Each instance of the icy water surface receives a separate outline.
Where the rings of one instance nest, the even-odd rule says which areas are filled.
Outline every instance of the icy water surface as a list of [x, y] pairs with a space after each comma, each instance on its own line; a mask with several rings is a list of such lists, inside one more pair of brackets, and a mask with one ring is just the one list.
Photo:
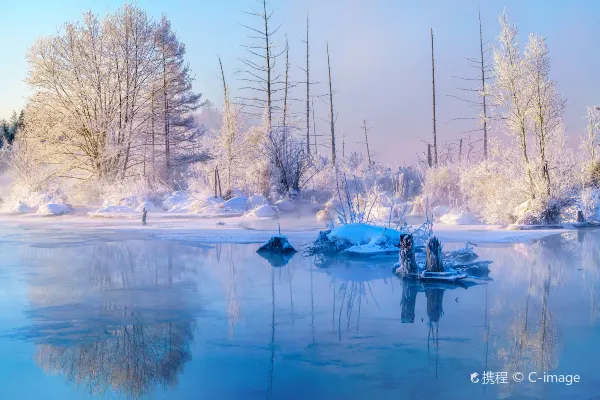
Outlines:
[[[275, 266], [254, 253], [258, 245], [208, 245], [157, 240], [120, 234], [99, 237], [66, 235], [56, 237], [34, 232], [0, 231], [0, 355], [0, 399], [154, 398], [167, 399], [468, 399], [480, 398], [593, 399], [600, 391], [600, 374], [596, 373], [600, 350], [600, 232], [589, 231], [549, 237], [536, 243], [479, 247], [480, 258], [493, 260], [491, 280], [468, 288], [406, 284], [390, 273], [391, 261], [367, 262], [332, 261], [321, 263], [298, 254], [291, 259], [270, 260]], [[580, 375], [578, 384], [527, 382], [529, 372], [546, 373]], [[494, 384], [484, 384], [484, 371], [492, 372]], [[525, 382], [513, 382], [515, 373], [523, 373]], [[478, 372], [478, 383], [471, 383], [470, 373]]]

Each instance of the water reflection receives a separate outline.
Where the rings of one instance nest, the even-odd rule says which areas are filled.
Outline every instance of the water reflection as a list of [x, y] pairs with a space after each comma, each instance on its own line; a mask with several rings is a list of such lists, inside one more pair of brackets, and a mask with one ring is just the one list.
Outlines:
[[[256, 245], [216, 245], [210, 248], [160, 241], [97, 242], [75, 247], [29, 247], [20, 255], [35, 272], [25, 275], [29, 308], [27, 312], [28, 323], [18, 336], [35, 343], [34, 363], [49, 374], [57, 374], [87, 393], [119, 397], [152, 397], [157, 387], [169, 388], [169, 397], [246, 398], [295, 398], [301, 392], [304, 398], [478, 398], [482, 393], [488, 397], [573, 398], [591, 392], [559, 392], [549, 394], [538, 387], [511, 385], [496, 387], [473, 386], [467, 375], [475, 371], [557, 371], [572, 369], [574, 364], [590, 367], [600, 355], [590, 341], [597, 333], [598, 279], [600, 275], [600, 232], [573, 233], [530, 243], [478, 248], [481, 258], [493, 260], [491, 280], [472, 287], [404, 281], [391, 274], [389, 260], [310, 259], [299, 254], [278, 268], [255, 254]], [[581, 341], [586, 354], [574, 355], [574, 350], [565, 346], [565, 337]]]
[[152, 392], [156, 386], [174, 388], [186, 363], [192, 359], [191, 347], [194, 337], [195, 318], [191, 311], [198, 306], [192, 297], [197, 288], [194, 281], [195, 269], [191, 267], [190, 258], [201, 253], [201, 249], [164, 242], [133, 241], [129, 242], [110, 242], [72, 252], [59, 247], [30, 252], [30, 260], [40, 262], [39, 268], [43, 271], [32, 283], [30, 293], [33, 309], [28, 313], [33, 323], [19, 333], [36, 341], [35, 361], [47, 373], [60, 375], [89, 394], [98, 395], [111, 391], [132, 398], [139, 398]]

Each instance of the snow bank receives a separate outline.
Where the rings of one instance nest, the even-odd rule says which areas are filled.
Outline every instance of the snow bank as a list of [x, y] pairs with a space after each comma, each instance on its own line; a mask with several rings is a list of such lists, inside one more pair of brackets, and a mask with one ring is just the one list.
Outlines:
[[480, 222], [475, 215], [469, 212], [465, 211], [459, 211], [455, 210], [443, 215], [439, 218], [439, 222], [443, 224], [452, 225], [473, 225], [480, 224]]
[[144, 209], [150, 212], [154, 212], [159, 210], [158, 209], [154, 204], [154, 203], [150, 201], [146, 201], [142, 203], [134, 210], [141, 213]]
[[274, 205], [277, 209], [278, 211], [283, 212], [291, 212], [295, 210], [295, 207], [293, 203], [289, 201], [282, 199], [277, 201], [276, 201]]
[[442, 205], [438, 205], [433, 208], [433, 213], [434, 217], [440, 217], [449, 213], [450, 213], [450, 209], [448, 206]]
[[252, 210], [258, 208], [259, 206], [268, 205], [269, 201], [264, 196], [260, 195], [254, 195], [250, 197], [249, 197], [246, 203], [246, 209], [248, 210]]
[[9, 210], [10, 212], [27, 213], [32, 213], [36, 212], [37, 207], [31, 207], [21, 201], [17, 201]]
[[61, 215], [68, 214], [73, 212], [73, 208], [70, 204], [62, 203], [47, 203], [39, 206], [36, 213], [40, 215]]
[[267, 204], [260, 206], [244, 215], [245, 217], [266, 218], [271, 218], [276, 216], [277, 214], [276, 210], [272, 207]]
[[194, 200], [188, 192], [184, 191], [175, 191], [166, 197], [163, 201], [163, 209], [169, 212], [189, 212], [189, 208], [194, 201]]
[[105, 217], [124, 216], [128, 215], [130, 216], [137, 215], [141, 214], [131, 207], [127, 206], [115, 205], [107, 205], [95, 211], [87, 213], [89, 216], [96, 217]]
[[224, 208], [229, 211], [234, 211], [243, 212], [247, 210], [247, 205], [249, 198], [244, 196], [237, 196], [239, 197], [234, 197], [226, 201], [223, 205]]

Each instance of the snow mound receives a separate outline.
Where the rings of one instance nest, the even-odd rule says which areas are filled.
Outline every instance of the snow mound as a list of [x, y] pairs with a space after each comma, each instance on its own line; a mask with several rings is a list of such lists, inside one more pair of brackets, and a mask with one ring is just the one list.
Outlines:
[[188, 192], [184, 191], [175, 191], [166, 197], [163, 201], [163, 209], [169, 212], [189, 212], [190, 205], [195, 201]]
[[17, 201], [14, 205], [14, 206], [9, 210], [13, 212], [24, 213], [33, 213], [35, 212], [37, 208], [28, 206], [28, 205], [21, 201]]
[[446, 214], [450, 213], [450, 211], [451, 211], [449, 207], [444, 205], [438, 205], [433, 208], [433, 213], [434, 217], [440, 217]]
[[142, 203], [134, 210], [141, 213], [144, 209], [147, 211], [153, 212], [158, 211], [158, 209], [154, 204], [154, 203], [150, 201], [146, 201]]
[[234, 197], [226, 201], [223, 205], [223, 206], [226, 210], [233, 211], [243, 212], [247, 210], [248, 197], [242, 196], [237, 196], [239, 197]]
[[254, 195], [250, 197], [249, 197], [246, 204], [246, 209], [251, 210], [263, 205], [267, 205], [269, 204], [268, 199], [261, 195]]
[[394, 246], [399, 246], [400, 238], [400, 232], [393, 229], [388, 229], [372, 225], [364, 224], [358, 223], [360, 224], [353, 224], [341, 225], [334, 228], [331, 231], [327, 236], [331, 241], [340, 241], [359, 246], [371, 243], [380, 243], [384, 240], [389, 240]]
[[61, 215], [68, 214], [73, 212], [73, 208], [70, 204], [62, 203], [47, 203], [39, 206], [36, 214], [43, 215]]
[[295, 210], [295, 208], [294, 204], [286, 200], [282, 199], [275, 202], [274, 206], [276, 207], [278, 211], [283, 212], [291, 212]]
[[277, 215], [276, 210], [272, 207], [268, 205], [262, 205], [251, 211], [245, 214], [244, 216], [248, 217], [263, 218], [272, 218], [276, 216]]
[[139, 215], [139, 213], [134, 209], [128, 206], [114, 205], [108, 205], [110, 206], [105, 206], [95, 211], [87, 213], [90, 216], [97, 217], [109, 217], [123, 215]]
[[480, 222], [475, 215], [469, 212], [463, 211], [452, 211], [443, 215], [439, 218], [439, 222], [443, 224], [452, 225], [469, 225], [480, 224]]

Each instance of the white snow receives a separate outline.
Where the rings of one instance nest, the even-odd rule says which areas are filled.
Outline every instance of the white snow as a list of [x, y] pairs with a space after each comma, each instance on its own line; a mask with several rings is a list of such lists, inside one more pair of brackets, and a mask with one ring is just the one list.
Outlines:
[[136, 210], [131, 207], [127, 206], [115, 205], [107, 205], [95, 211], [89, 212], [88, 215], [94, 217], [113, 217], [121, 215], [122, 216], [127, 216], [140, 215]]
[[36, 213], [39, 215], [61, 215], [68, 214], [73, 212], [73, 208], [70, 204], [60, 203], [47, 203], [39, 206]]
[[188, 192], [184, 191], [176, 191], [166, 197], [163, 201], [163, 209], [164, 209], [170, 212], [189, 212], [189, 208], [194, 201], [194, 200]]
[[32, 213], [36, 211], [36, 207], [31, 207], [21, 201], [17, 201], [15, 205], [9, 210], [13, 212], [24, 213]]
[[291, 212], [295, 210], [295, 207], [293, 203], [287, 200], [281, 199], [277, 201], [276, 201], [274, 205], [280, 212]]
[[134, 210], [141, 213], [144, 209], [150, 212], [158, 211], [158, 209], [154, 204], [154, 203], [150, 201], [146, 201], [142, 203]]
[[253, 210], [245, 214], [244, 216], [248, 217], [263, 218], [271, 218], [276, 216], [277, 214], [276, 210], [274, 208], [267, 204], [260, 206]]
[[264, 196], [260, 195], [254, 195], [250, 197], [249, 197], [246, 203], [246, 209], [249, 210], [253, 210], [260, 206], [269, 204], [269, 201]]
[[388, 229], [377, 226], [365, 224], [349, 224], [334, 227], [327, 236], [330, 240], [347, 242], [356, 246], [368, 245], [380, 245], [387, 241], [396, 246], [400, 246], [400, 232], [394, 229]]
[[223, 205], [224, 208], [229, 211], [243, 212], [247, 210], [248, 197], [242, 196], [237, 196], [239, 197], [234, 197], [226, 201]]
[[439, 218], [439, 222], [443, 224], [452, 225], [476, 225], [480, 223], [480, 222], [475, 215], [469, 212], [465, 211], [457, 210], [452, 211], [443, 215]]

